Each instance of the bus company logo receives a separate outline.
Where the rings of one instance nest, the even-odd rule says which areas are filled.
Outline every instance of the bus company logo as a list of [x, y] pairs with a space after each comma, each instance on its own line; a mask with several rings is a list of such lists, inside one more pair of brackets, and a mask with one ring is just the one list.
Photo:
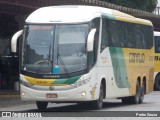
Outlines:
[[11, 112], [2, 112], [2, 117], [12, 117], [11, 114]]
[[129, 53], [129, 62], [132, 63], [144, 63], [145, 61], [145, 54], [143, 53]]
[[48, 88], [52, 91], [55, 89], [53, 88], [55, 87], [51, 86]]

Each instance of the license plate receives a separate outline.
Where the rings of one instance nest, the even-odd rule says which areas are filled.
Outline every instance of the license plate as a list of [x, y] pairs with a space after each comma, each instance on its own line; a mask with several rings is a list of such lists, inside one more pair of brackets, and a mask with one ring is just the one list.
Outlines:
[[58, 97], [57, 94], [52, 93], [48, 93], [47, 95], [46, 93], [46, 98], [57, 98]]

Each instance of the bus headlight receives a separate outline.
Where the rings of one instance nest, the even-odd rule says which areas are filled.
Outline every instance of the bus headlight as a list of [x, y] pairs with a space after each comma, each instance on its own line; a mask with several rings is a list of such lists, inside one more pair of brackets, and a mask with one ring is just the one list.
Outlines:
[[82, 86], [86, 84], [90, 81], [91, 78], [89, 76], [88, 78], [78, 81], [73, 84], [74, 87], [78, 87]]
[[34, 85], [32, 84], [31, 84], [22, 80], [20, 80], [20, 83], [25, 86], [28, 87], [30, 87]]
[[19, 95], [24, 96], [25, 96], [25, 92], [24, 94], [23, 92]]

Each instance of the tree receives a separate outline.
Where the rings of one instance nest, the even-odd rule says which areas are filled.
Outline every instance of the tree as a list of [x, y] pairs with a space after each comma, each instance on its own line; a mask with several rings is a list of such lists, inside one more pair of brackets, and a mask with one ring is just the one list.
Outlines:
[[100, 1], [105, 1], [109, 3], [115, 4], [121, 6], [127, 7], [135, 9], [138, 9], [149, 12], [153, 12], [156, 7], [156, 6], [158, 2], [157, 0], [102, 0]]

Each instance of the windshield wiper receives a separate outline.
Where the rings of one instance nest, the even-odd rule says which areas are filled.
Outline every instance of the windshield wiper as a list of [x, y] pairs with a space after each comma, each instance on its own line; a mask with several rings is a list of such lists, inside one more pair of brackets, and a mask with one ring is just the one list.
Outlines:
[[[63, 68], [65, 72], [66, 73], [67, 73], [68, 78], [69, 76], [69, 74], [65, 64], [64, 63], [59, 53], [57, 55], [57, 60], [59, 59]], [[57, 63], [58, 63], [59, 62], [57, 62]]]
[[51, 56], [51, 45], [50, 43], [49, 50], [49, 51], [47, 59], [50, 63], [52, 63]]

